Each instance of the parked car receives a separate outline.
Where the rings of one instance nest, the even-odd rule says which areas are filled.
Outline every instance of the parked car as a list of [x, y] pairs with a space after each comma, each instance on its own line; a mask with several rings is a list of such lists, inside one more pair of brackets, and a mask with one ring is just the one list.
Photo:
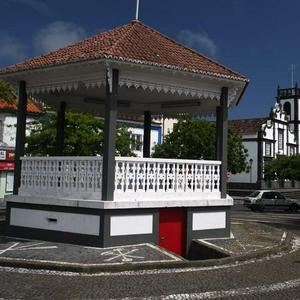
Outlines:
[[289, 210], [293, 212], [296, 212], [300, 207], [300, 200], [294, 199], [289, 199], [285, 197], [285, 196], [278, 192], [270, 190], [259, 190], [253, 192], [247, 197], [246, 197], [244, 201], [244, 205], [249, 208], [253, 211], [263, 211], [266, 209], [278, 209]]

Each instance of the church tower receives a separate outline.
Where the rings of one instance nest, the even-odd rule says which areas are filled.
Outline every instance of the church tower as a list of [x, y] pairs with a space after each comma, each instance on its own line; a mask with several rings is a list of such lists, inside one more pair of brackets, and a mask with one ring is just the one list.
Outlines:
[[277, 101], [281, 104], [289, 119], [290, 128], [294, 130], [296, 139], [297, 139], [297, 153], [300, 153], [299, 140], [300, 142], [300, 87], [299, 89], [296, 83], [295, 87], [286, 89], [282, 89], [278, 86], [277, 97]]

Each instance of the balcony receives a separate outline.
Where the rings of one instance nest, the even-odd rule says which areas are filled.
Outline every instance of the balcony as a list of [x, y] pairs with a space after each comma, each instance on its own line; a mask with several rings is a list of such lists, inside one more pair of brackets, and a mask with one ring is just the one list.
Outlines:
[[281, 99], [287, 99], [291, 98], [295, 96], [300, 96], [300, 89], [296, 87], [294, 88], [282, 89], [278, 89], [278, 98]]
[[[190, 160], [147, 158], [123, 157], [115, 157], [115, 178], [114, 201], [126, 201], [187, 200], [220, 199], [220, 161]], [[101, 201], [107, 199], [102, 199], [102, 157], [21, 157], [21, 183], [18, 195], [25, 196], [85, 200]]]

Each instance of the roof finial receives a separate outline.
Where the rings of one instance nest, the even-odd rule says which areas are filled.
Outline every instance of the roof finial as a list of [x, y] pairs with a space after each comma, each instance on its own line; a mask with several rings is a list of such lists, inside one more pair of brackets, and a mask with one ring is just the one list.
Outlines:
[[138, 20], [139, 18], [139, 0], [137, 0], [136, 5], [136, 15], [135, 20]]

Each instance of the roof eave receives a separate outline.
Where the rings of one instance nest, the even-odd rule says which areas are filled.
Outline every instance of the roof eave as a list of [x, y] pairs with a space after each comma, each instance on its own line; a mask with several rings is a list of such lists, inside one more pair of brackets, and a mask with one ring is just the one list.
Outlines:
[[236, 107], [238, 105], [246, 90], [249, 84], [249, 80], [247, 80], [241, 93], [240, 94], [236, 104]]
[[25, 69], [18, 71], [11, 71], [1, 73], [0, 69], [0, 79], [10, 77], [16, 75], [25, 74], [29, 72], [33, 72], [50, 69], [61, 67], [66, 67], [67, 65], [71, 65], [81, 63], [85, 64], [86, 63], [91, 63], [108, 62], [112, 61], [119, 62], [124, 62], [133, 63], [138, 65], [142, 65], [153, 66], [166, 69], [179, 71], [203, 75], [216, 78], [220, 78], [229, 80], [245, 82], [247, 83], [241, 95], [243, 94], [246, 87], [249, 81], [245, 77], [241, 77], [214, 72], [195, 69], [183, 68], [179, 66], [163, 64], [159, 63], [130, 58], [119, 57], [115, 57], [111, 55], [104, 55], [104, 56], [91, 60], [80, 60], [67, 63], [66, 64], [52, 65], [36, 68], [29, 69]]

